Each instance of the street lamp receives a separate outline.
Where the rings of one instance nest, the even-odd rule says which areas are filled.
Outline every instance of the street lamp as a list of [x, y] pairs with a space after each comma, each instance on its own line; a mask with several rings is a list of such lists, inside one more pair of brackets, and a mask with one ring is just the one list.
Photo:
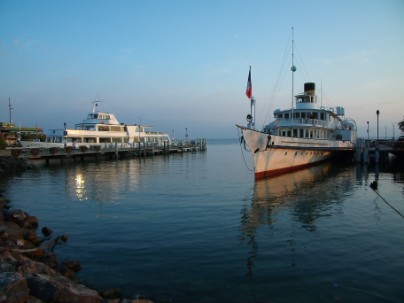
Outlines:
[[378, 110], [376, 111], [377, 119], [377, 140], [379, 140], [379, 117], [380, 111]]
[[369, 139], [369, 121], [367, 121], [367, 129], [368, 141]]

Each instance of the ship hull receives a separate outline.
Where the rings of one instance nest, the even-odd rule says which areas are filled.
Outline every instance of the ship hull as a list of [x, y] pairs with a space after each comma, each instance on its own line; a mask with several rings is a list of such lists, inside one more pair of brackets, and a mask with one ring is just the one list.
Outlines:
[[251, 129], [238, 126], [242, 132], [242, 140], [249, 148], [252, 154], [254, 163], [254, 169], [255, 179], [261, 179], [293, 171], [299, 170], [324, 161], [328, 159], [336, 153], [352, 149], [352, 143], [348, 141], [344, 141], [317, 139], [294, 138], [271, 135]]

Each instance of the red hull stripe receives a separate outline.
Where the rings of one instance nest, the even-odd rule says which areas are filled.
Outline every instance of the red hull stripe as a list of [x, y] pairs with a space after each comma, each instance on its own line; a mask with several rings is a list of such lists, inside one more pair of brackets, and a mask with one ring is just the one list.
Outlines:
[[261, 172], [255, 173], [255, 180], [258, 180], [268, 178], [274, 176], [291, 172], [299, 170], [312, 166], [316, 165], [327, 160], [328, 159], [326, 159], [319, 161], [301, 165], [283, 168], [272, 170]]

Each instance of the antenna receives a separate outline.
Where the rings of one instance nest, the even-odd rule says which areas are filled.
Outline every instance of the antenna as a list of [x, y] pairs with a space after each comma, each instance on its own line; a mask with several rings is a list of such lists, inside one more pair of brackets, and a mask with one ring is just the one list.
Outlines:
[[13, 107], [11, 105], [11, 101], [9, 97], [9, 122], [11, 125], [12, 121], [12, 119], [11, 116], [12, 118], [11, 114]]
[[94, 104], [93, 105], [92, 113], [95, 113], [96, 111], [96, 107], [97, 109], [98, 103], [102, 102], [99, 100], [98, 101], [98, 96], [97, 96], [94, 101], [90, 102]]

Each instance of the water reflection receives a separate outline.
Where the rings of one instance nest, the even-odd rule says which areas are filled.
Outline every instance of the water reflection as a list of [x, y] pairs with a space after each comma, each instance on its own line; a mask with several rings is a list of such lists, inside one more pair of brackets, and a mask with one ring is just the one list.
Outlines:
[[[259, 244], [257, 240], [258, 229], [265, 226], [269, 227], [271, 231], [270, 235], [274, 234], [274, 227], [284, 224], [289, 225], [287, 229], [293, 233], [300, 228], [310, 232], [316, 231], [316, 220], [321, 217], [334, 215], [342, 212], [341, 202], [344, 196], [352, 189], [355, 182], [355, 173], [352, 169], [336, 168], [329, 163], [325, 163], [314, 167], [256, 182], [250, 206], [246, 204], [241, 212], [241, 220], [242, 240], [249, 246], [249, 254], [247, 260], [247, 274], [252, 276], [254, 260], [258, 253]], [[290, 249], [294, 251], [294, 243], [296, 235], [293, 234], [288, 241]]]
[[139, 182], [139, 175], [141, 172], [143, 166], [141, 162], [137, 161], [112, 161], [110, 162], [103, 162], [101, 166], [97, 163], [86, 163], [82, 165], [77, 165], [73, 167], [69, 167], [66, 171], [66, 188], [67, 194], [75, 200], [82, 201], [90, 200], [104, 203], [117, 201], [123, 193], [135, 190]]

